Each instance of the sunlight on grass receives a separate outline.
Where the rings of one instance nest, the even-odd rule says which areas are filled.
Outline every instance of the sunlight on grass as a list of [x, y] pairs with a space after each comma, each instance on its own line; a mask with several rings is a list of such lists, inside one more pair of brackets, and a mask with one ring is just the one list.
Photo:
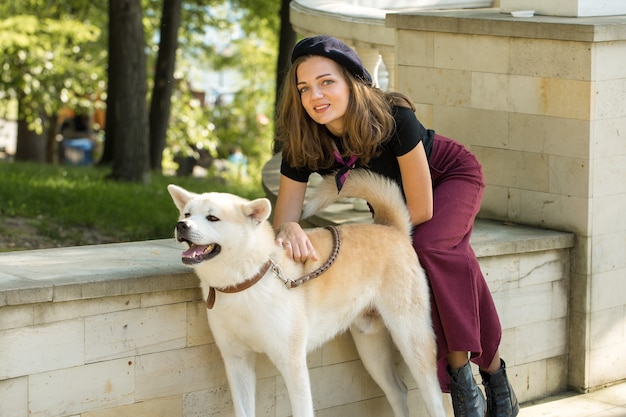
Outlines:
[[53, 238], [65, 227], [75, 227], [94, 228], [118, 241], [144, 240], [171, 237], [177, 212], [166, 189], [167, 184], [174, 183], [196, 192], [220, 191], [233, 193], [250, 199], [264, 196], [260, 182], [251, 184], [226, 184], [222, 180], [170, 177], [153, 174], [151, 184], [122, 183], [105, 179], [110, 170], [93, 167], [76, 167], [21, 163], [0, 163], [0, 216], [29, 218], [40, 231]]

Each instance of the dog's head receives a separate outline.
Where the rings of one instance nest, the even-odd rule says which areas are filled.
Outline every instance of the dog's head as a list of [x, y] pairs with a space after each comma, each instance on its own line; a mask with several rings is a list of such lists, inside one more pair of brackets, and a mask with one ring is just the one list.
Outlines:
[[201, 194], [192, 193], [176, 185], [168, 185], [168, 190], [180, 214], [175, 230], [175, 237], [180, 242], [186, 243], [189, 248], [182, 253], [182, 262], [188, 265], [196, 265], [214, 258], [224, 251], [241, 251], [244, 245], [253, 243], [254, 230], [268, 219], [271, 211], [271, 204], [268, 199], [262, 198], [251, 201], [232, 194], [214, 192]]

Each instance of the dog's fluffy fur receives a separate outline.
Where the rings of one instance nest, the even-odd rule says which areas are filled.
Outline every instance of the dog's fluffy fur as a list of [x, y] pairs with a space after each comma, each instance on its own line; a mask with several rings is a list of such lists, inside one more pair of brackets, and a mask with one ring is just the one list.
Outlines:
[[409, 417], [405, 385], [395, 373], [389, 332], [417, 383], [431, 417], [443, 417], [445, 413], [436, 373], [436, 348], [430, 313], [429, 292], [425, 276], [411, 243], [409, 215], [399, 189], [393, 182], [366, 171], [353, 170], [339, 195], [332, 177], [323, 182], [305, 208], [304, 216], [311, 215], [341, 197], [360, 197], [366, 199], [374, 209], [374, 224], [352, 224], [340, 226], [341, 246], [336, 261], [324, 274], [294, 289], [287, 289], [271, 270], [252, 287], [238, 293], [222, 293], [219, 289], [234, 286], [253, 277], [270, 258], [281, 267], [287, 277], [294, 280], [313, 271], [325, 262], [332, 250], [333, 242], [329, 231], [322, 228], [306, 230], [320, 260], [298, 263], [287, 257], [285, 250], [276, 244], [274, 231], [268, 221], [272, 204], [265, 198], [250, 201], [231, 194], [219, 193], [194, 194], [174, 185], [167, 187], [181, 215], [176, 229], [176, 238], [190, 246], [183, 254], [183, 262], [192, 265], [200, 279], [205, 299], [211, 287], [218, 289], [214, 307], [208, 311], [209, 323], [224, 360], [237, 417], [255, 416], [255, 357], [258, 352], [265, 353], [281, 373], [288, 389], [294, 417], [314, 417], [314, 412], [306, 357], [308, 352], [350, 328], [363, 364], [385, 393], [396, 417]]

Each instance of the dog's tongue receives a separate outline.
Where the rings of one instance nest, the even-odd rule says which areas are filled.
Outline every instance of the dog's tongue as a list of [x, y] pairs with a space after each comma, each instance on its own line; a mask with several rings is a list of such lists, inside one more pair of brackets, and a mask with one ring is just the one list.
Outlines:
[[192, 245], [190, 248], [183, 252], [182, 256], [185, 258], [193, 258], [197, 257], [202, 256], [205, 250], [207, 249], [207, 245]]

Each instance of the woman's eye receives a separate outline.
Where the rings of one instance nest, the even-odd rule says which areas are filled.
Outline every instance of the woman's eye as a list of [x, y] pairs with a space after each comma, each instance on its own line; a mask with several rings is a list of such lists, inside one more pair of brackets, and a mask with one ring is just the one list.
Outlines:
[[308, 92], [308, 87], [303, 87], [299, 89], [299, 93], [302, 94], [306, 92], [307, 90]]
[[322, 85], [326, 86], [327, 85], [331, 85], [333, 82], [333, 80], [329, 79], [325, 80], [322, 83]]
[[219, 221], [219, 218], [213, 215], [208, 215], [206, 218], [208, 221], [213, 222]]

